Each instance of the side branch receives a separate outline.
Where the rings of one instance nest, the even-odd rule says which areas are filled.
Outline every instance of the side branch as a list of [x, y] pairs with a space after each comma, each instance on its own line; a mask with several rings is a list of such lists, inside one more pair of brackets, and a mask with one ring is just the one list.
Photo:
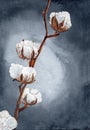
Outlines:
[[19, 112], [20, 112], [24, 110], [28, 107], [28, 104], [26, 104], [21, 108], [19, 108]]
[[46, 37], [49, 38], [55, 37], [61, 35], [58, 33], [55, 34], [49, 35]]

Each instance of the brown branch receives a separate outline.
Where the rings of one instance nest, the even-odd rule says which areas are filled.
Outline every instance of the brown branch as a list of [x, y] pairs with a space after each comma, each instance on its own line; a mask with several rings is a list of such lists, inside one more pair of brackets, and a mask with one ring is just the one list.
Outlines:
[[43, 18], [45, 26], [46, 33], [46, 37], [48, 34], [48, 30], [46, 18], [48, 12], [51, 2], [51, 0], [48, 0], [48, 2], [44, 11], [43, 12]]
[[22, 89], [18, 99], [17, 102], [15, 111], [14, 116], [16, 120], [18, 119], [19, 109], [19, 107], [21, 102], [21, 98], [23, 93], [26, 86], [26, 85], [25, 83]]
[[46, 17], [51, 3], [51, 0], [48, 0], [47, 6], [46, 7], [44, 11], [43, 12], [43, 18], [45, 26], [46, 35], [45, 35], [43, 40], [38, 51], [38, 56], [36, 57], [38, 57], [42, 49], [43, 45], [44, 45], [48, 35], [48, 29]]

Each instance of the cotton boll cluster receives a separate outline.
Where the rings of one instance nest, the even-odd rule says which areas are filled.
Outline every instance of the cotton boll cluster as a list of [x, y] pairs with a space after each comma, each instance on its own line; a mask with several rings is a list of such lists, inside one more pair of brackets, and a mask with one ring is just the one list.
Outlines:
[[[18, 99], [15, 111], [15, 118], [17, 119], [19, 115], [19, 112], [23, 111], [25, 109], [30, 105], [33, 105], [42, 102], [42, 96], [40, 92], [36, 89], [26, 88], [26, 85], [34, 82], [35, 81], [36, 73], [35, 69], [33, 68], [38, 57], [41, 51], [42, 47], [44, 44], [47, 38], [51, 38], [52, 37], [57, 36], [59, 35], [55, 35], [60, 33], [57, 33], [58, 32], [63, 32], [68, 30], [71, 26], [71, 21], [70, 16], [68, 12], [63, 12], [55, 13], [55, 12], [50, 14], [50, 23], [52, 27], [55, 31], [56, 33], [51, 35], [48, 34], [48, 29], [46, 19], [47, 11], [48, 13], [49, 3], [51, 1], [48, 1], [48, 6], [47, 6], [45, 11], [44, 12], [44, 19], [46, 34], [44, 37], [43, 41], [41, 43], [40, 48], [38, 44], [28, 40], [23, 40], [19, 43], [17, 43], [16, 47], [16, 51], [19, 57], [19, 58], [28, 60], [29, 62], [29, 67], [23, 67], [22, 65], [16, 64], [11, 64], [10, 70], [9, 71], [12, 78], [17, 80], [17, 81], [21, 82], [20, 87], [19, 85], [19, 90], [20, 94]], [[51, 89], [49, 92], [49, 97], [51, 97]], [[50, 74], [50, 79], [51, 78], [53, 77], [54, 80], [53, 73], [52, 72], [52, 77]], [[58, 74], [58, 71], [55, 71], [55, 73], [57, 72]], [[51, 71], [50, 73], [53, 71], [51, 69]], [[48, 76], [44, 76], [47, 77], [48, 80]], [[50, 83], [49, 81], [49, 85], [50, 87]], [[55, 86], [55, 90], [56, 92], [56, 88]], [[55, 93], [54, 91], [53, 96]], [[40, 78], [41, 79], [42, 75]], [[60, 81], [60, 76], [59, 79]], [[46, 52], [47, 54], [47, 51]]]
[[[17, 64], [11, 64], [11, 66], [9, 72], [11, 77], [16, 80], [24, 84], [29, 84], [34, 82], [35, 81], [36, 73], [36, 72], [34, 68], [29, 66], [30, 67], [25, 67], [21, 65]], [[19, 42], [16, 46], [16, 49], [17, 53], [20, 58], [29, 60], [30, 61], [33, 59], [31, 58], [36, 58], [36, 57], [38, 54], [39, 47], [38, 44], [28, 40], [23, 40], [23, 42], [22, 40], [20, 44]], [[24, 104], [33, 105], [42, 101], [41, 93], [38, 90], [34, 89], [25, 88], [24, 92], [21, 98], [22, 98], [22, 101]]]
[[14, 117], [13, 117], [9, 114], [7, 110], [4, 110], [0, 112], [0, 130], [12, 130], [16, 128], [17, 126], [17, 122]]
[[72, 26], [71, 21], [70, 15], [67, 11], [64, 11], [60, 12], [56, 13], [58, 12], [52, 12], [50, 15], [50, 24], [53, 29], [59, 32], [63, 32], [66, 31]]
[[30, 83], [35, 81], [36, 73], [35, 69], [31, 67], [23, 67], [22, 65], [16, 64], [11, 64], [10, 71], [9, 69], [10, 76], [14, 79], [18, 80], [19, 82], [26, 83]]
[[32, 89], [27, 87], [26, 89], [25, 87], [25, 89], [22, 96], [22, 102], [30, 105], [34, 105], [34, 104], [42, 102], [42, 96], [40, 92], [36, 89]]
[[24, 59], [31, 60], [32, 56], [34, 56], [34, 58], [38, 55], [38, 51], [39, 47], [38, 43], [34, 43], [33, 41], [25, 40], [24, 40], [19, 43], [17, 43], [16, 48], [17, 53], [20, 58]]

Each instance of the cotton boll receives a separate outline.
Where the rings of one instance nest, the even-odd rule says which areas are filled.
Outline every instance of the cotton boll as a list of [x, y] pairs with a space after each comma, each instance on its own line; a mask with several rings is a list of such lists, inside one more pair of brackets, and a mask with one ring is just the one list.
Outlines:
[[24, 90], [22, 97], [22, 103], [26, 103], [31, 104], [33, 102], [40, 103], [42, 100], [42, 96], [40, 92], [36, 89], [31, 88], [33, 89], [26, 87]]
[[42, 96], [40, 92], [36, 89], [32, 89], [30, 90], [31, 94], [34, 94], [35, 95], [37, 99], [37, 103], [42, 102]]
[[71, 21], [70, 15], [67, 11], [64, 11], [60, 12], [56, 13], [58, 12], [52, 12], [50, 15], [50, 23], [53, 29], [57, 31], [62, 32], [66, 31], [72, 26]]
[[16, 50], [19, 57], [23, 59], [31, 60], [31, 59], [34, 54], [34, 59], [38, 54], [39, 45], [36, 43], [32, 41], [26, 40], [24, 40], [22, 41], [16, 45]]

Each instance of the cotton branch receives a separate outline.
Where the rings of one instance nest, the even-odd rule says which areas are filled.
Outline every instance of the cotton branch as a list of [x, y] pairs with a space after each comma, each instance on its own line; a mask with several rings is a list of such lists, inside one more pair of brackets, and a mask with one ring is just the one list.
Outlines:
[[[16, 130], [18, 117], [19, 117], [19, 113], [21, 112], [30, 106], [37, 104], [35, 103], [40, 103], [42, 100], [42, 96], [40, 92], [36, 89], [26, 88], [26, 85], [29, 84], [33, 83], [35, 80], [36, 72], [34, 68], [36, 61], [38, 58], [47, 39], [59, 36], [61, 32], [64, 32], [71, 28], [72, 25], [70, 16], [69, 12], [65, 11], [59, 12], [52, 12], [50, 15], [50, 22], [49, 20], [50, 25], [54, 31], [54, 33], [50, 34], [49, 33], [47, 21], [47, 15], [51, 2], [51, 0], [46, 0], [48, 1], [45, 9], [42, 14], [43, 16], [44, 25], [45, 29], [45, 34], [41, 43], [39, 47], [38, 44], [32, 41], [27, 40], [23, 40], [19, 43], [17, 43], [16, 47], [16, 51], [19, 57], [19, 58], [28, 60], [29, 62], [29, 67], [25, 67], [19, 64], [11, 64], [10, 71], [9, 69], [10, 75], [14, 80], [12, 81], [16, 81], [15, 80], [21, 83], [18, 87], [19, 89], [19, 93], [20, 93], [18, 98], [15, 110], [14, 116], [15, 117], [11, 119], [15, 122], [12, 123], [15, 125], [12, 125], [13, 127], [11, 128], [11, 126], [10, 124], [9, 127], [7, 123], [7, 130], [9, 128], [13, 129]], [[4, 121], [8, 122], [7, 121], [7, 119], [5, 120], [3, 120], [3, 123], [1, 123], [2, 126], [0, 128], [6, 128], [6, 123], [4, 123]], [[5, 116], [7, 112], [8, 116], [10, 114], [6, 111], [2, 111], [3, 114], [4, 112]], [[8, 118], [6, 116], [4, 117]], [[2, 115], [1, 118], [2, 120]], [[23, 103], [23, 107], [22, 105]]]
[[[32, 57], [29, 63], [29, 67], [34, 67], [35, 64], [37, 59], [40, 54], [43, 47], [47, 39], [50, 38], [58, 36], [59, 34], [60, 33], [56, 32], [53, 34], [49, 35], [48, 33], [47, 18], [47, 14], [50, 6], [51, 0], [48, 0], [46, 7], [42, 14], [43, 14], [43, 18], [45, 27], [45, 35], [38, 50], [38, 55], [37, 55], [35, 59], [34, 57], [34, 53], [33, 51]], [[28, 104], [26, 104], [22, 107], [20, 108], [21, 101], [22, 95], [27, 84], [20, 83], [22, 84], [19, 86], [19, 88], [20, 94], [18, 99], [16, 107], [14, 116], [17, 121], [19, 115], [19, 111], [20, 112], [27, 108], [28, 106]], [[37, 103], [37, 102], [37, 101], [30, 104], [29, 105], [33, 105]]]
[[[2, 110], [0, 119], [2, 123], [1, 124], [0, 128], [11, 129], [12, 129], [16, 130], [18, 117], [19, 117], [19, 113], [21, 112], [30, 106], [37, 104], [35, 103], [40, 103], [42, 100], [42, 96], [40, 92], [36, 89], [26, 88], [26, 85], [29, 84], [33, 83], [35, 80], [36, 72], [34, 68], [36, 61], [38, 58], [47, 39], [50, 38], [57, 37], [62, 32], [64, 32], [71, 28], [72, 25], [70, 16], [69, 12], [65, 11], [59, 12], [52, 12], [50, 15], [50, 20], [49, 22], [51, 26], [54, 31], [54, 33], [50, 34], [49, 33], [47, 21], [47, 14], [50, 6], [51, 0], [46, 0], [48, 1], [45, 9], [42, 14], [43, 14], [43, 18], [45, 30], [45, 35], [42, 41], [41, 42], [40, 46], [33, 42], [28, 40], [24, 40], [17, 44], [16, 47], [16, 51], [19, 57], [20, 58], [25, 59], [29, 61], [29, 67], [25, 67], [19, 64], [11, 64], [10, 71], [9, 69], [10, 75], [14, 80], [15, 80], [22, 83], [18, 86], [19, 90], [19, 94], [20, 93], [18, 98], [15, 110], [14, 117], [16, 118], [12, 118], [10, 115], [11, 118], [10, 119], [12, 123], [11, 124], [7, 122], [7, 114], [9, 117], [9, 113], [7, 111], [3, 111]], [[23, 103], [23, 107], [22, 105]]]

